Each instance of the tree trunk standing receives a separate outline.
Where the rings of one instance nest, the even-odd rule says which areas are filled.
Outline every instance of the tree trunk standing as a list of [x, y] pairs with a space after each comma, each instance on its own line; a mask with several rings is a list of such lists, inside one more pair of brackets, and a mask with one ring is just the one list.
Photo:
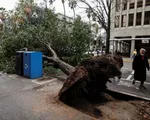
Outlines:
[[[94, 41], [90, 40], [88, 46], [89, 50], [88, 51], [88, 55], [92, 54], [91, 53], [91, 46], [93, 46], [93, 42]], [[88, 18], [89, 20], [89, 25], [91, 31], [91, 22], [90, 18], [91, 18], [89, 14]], [[93, 48], [92, 49], [93, 51]]]
[[109, 54], [110, 41], [110, 29], [108, 28], [107, 32], [106, 30], [107, 35], [106, 40], [106, 54]]
[[75, 21], [76, 14], [75, 13], [75, 9], [73, 8], [74, 19]]
[[103, 55], [103, 44], [101, 47], [101, 55]]
[[64, 2], [63, 3], [64, 14], [64, 18], [66, 18], [66, 11]]
[[108, 23], [107, 21], [108, 26], [106, 30], [106, 54], [109, 54], [110, 40], [110, 34], [111, 20], [111, 15], [110, 17], [111, 12], [111, 8], [109, 6], [108, 19]]
[[45, 4], [45, 8], [47, 9], [48, 8], [47, 5], [47, 0], [44, 0]]
[[65, 0], [62, 0], [63, 7], [64, 11], [64, 27], [66, 27], [66, 13], [65, 4]]

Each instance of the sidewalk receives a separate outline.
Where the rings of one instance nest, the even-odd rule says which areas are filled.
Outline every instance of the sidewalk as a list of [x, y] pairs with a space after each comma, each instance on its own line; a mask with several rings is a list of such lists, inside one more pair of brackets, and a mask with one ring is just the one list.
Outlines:
[[132, 81], [126, 80], [121, 79], [119, 82], [114, 80], [113, 79], [113, 83], [108, 83], [107, 86], [108, 86], [108, 90], [110, 90], [110, 91], [126, 95], [131, 96], [136, 98], [145, 100], [150, 101], [150, 83], [145, 83], [145, 85], [146, 89], [139, 89], [139, 84], [141, 83], [137, 82], [136, 81], [135, 85], [132, 85]]
[[[51, 82], [44, 84], [46, 83], [40, 84], [36, 84], [29, 79], [21, 77], [17, 75], [10, 75], [4, 74], [0, 72], [0, 100], [0, 116], [1, 120], [94, 120], [94, 118], [75, 109], [68, 106], [63, 103], [60, 102], [56, 97], [63, 84], [63, 82], [56, 79], [51, 80]], [[39, 83], [41, 83], [40, 80]]]
[[[123, 61], [126, 62], [131, 62], [134, 61], [130, 58], [124, 58], [123, 56]], [[148, 59], [148, 60], [150, 64], [150, 59]]]

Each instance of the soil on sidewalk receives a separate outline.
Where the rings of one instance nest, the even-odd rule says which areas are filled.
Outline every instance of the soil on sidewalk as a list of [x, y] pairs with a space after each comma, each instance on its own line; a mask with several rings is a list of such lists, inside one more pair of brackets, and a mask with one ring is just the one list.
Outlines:
[[[121, 100], [115, 98], [110, 95], [107, 95], [107, 102], [104, 102], [100, 104], [95, 104], [95, 107], [101, 110], [102, 112], [102, 117], [99, 119], [104, 120], [150, 120], [150, 102], [138, 100], [131, 99], [133, 100], [128, 99], [124, 100], [123, 99]], [[53, 82], [49, 85], [48, 85], [36, 91], [41, 92], [46, 95], [45, 96], [44, 98], [41, 98], [41, 104], [36, 106], [35, 105], [35, 109], [39, 111], [39, 112], [44, 110], [48, 112], [53, 112], [55, 116], [56, 114], [56, 120], [57, 120], [57, 118], [61, 118], [67, 120], [84, 120], [82, 119], [91, 120], [96, 120], [96, 118], [93, 118], [90, 113], [88, 115], [86, 111], [85, 112], [83, 111], [77, 110], [66, 105], [59, 101], [57, 97], [59, 91], [63, 84], [63, 82], [58, 80]]]

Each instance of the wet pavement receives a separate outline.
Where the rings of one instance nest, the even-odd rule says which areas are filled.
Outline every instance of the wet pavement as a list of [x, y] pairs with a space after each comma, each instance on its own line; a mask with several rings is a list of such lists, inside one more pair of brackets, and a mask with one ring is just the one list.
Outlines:
[[132, 62], [125, 61], [124, 64], [124, 66], [121, 71], [122, 71], [122, 78], [120, 80], [116, 80], [114, 79], [113, 78], [112, 83], [108, 83], [107, 85], [109, 90], [114, 91], [120, 93], [126, 94], [132, 96], [143, 99], [148, 100], [150, 101], [150, 71], [147, 71], [147, 79], [144, 85], [147, 88], [145, 89], [141, 89], [139, 88], [140, 82], [138, 81], [136, 81], [135, 85], [132, 84], [134, 73], [134, 71], [132, 69]]

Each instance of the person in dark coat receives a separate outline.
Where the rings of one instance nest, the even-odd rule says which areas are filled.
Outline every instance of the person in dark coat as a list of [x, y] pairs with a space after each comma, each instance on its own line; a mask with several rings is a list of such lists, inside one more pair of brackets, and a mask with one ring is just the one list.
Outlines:
[[145, 55], [145, 51], [147, 51], [143, 48], [141, 48], [140, 51], [140, 53], [136, 55], [133, 61], [132, 66], [132, 67], [134, 71], [134, 79], [132, 83], [135, 84], [136, 79], [137, 80], [141, 82], [140, 87], [141, 88], [147, 89], [144, 87], [144, 81], [146, 81], [146, 68], [147, 68], [149, 72], [149, 66], [148, 59]]

